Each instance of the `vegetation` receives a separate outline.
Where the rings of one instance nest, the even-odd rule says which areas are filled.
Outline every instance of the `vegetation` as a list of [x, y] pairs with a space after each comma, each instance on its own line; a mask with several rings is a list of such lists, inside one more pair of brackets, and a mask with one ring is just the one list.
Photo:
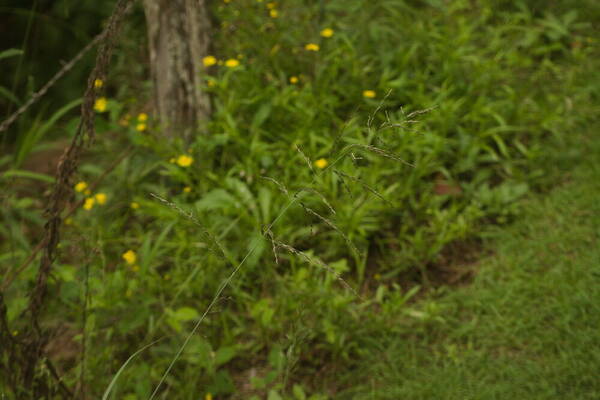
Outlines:
[[[107, 74], [92, 82], [95, 95], [96, 134], [77, 171], [64, 218], [41, 325], [48, 338], [43, 350], [67, 391], [83, 398], [254, 398], [312, 400], [332, 398], [486, 398], [518, 394], [532, 399], [571, 394], [573, 398], [594, 398], [600, 389], [591, 379], [596, 361], [584, 362], [586, 345], [598, 338], [588, 328], [599, 297], [588, 269], [594, 247], [584, 240], [596, 226], [574, 224], [578, 210], [592, 207], [598, 185], [560, 191], [544, 207], [518, 201], [531, 191], [544, 192], [557, 183], [558, 171], [583, 150], [568, 136], [591, 125], [600, 82], [589, 77], [598, 65], [597, 32], [600, 10], [594, 1], [526, 1], [292, 0], [284, 2], [235, 0], [214, 2], [212, 9], [217, 25], [213, 54], [197, 62], [214, 110], [209, 122], [188, 141], [167, 140], [152, 110], [142, 11], [138, 3], [127, 17]], [[77, 133], [79, 96], [85, 89], [84, 79], [67, 79], [64, 94], [50, 92], [3, 135], [0, 270], [10, 342], [28, 341], [27, 297], [35, 290], [39, 261], [27, 262], [39, 249], [55, 171], [45, 168]], [[7, 116], [32, 93], [17, 77], [38, 72], [26, 49], [1, 52], [0, 61], [15, 78], [0, 87]], [[519, 232], [530, 225], [519, 222], [496, 239], [503, 247], [496, 258], [475, 269], [470, 262], [488, 248], [489, 233], [542, 210], [564, 222], [552, 234], [543, 217], [534, 224], [539, 240], [525, 249]], [[577, 256], [560, 256], [551, 272], [545, 270], [548, 242], [576, 251]], [[586, 168], [578, 176], [591, 183], [599, 171]], [[3, 395], [19, 396], [7, 382], [0, 380]], [[454, 285], [467, 283], [475, 273], [473, 288], [450, 290]], [[94, 7], [98, 16], [111, 14], [105, 3]], [[58, 385], [49, 370], [36, 370]], [[555, 204], [579, 200], [566, 210]], [[547, 272], [555, 275], [550, 283], [540, 277]], [[544, 320], [556, 329], [545, 331]]]

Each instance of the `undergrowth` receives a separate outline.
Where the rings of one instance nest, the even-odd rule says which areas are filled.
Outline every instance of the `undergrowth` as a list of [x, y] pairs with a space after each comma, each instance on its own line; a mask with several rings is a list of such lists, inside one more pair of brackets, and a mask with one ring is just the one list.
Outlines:
[[[430, 268], [450, 245], [477, 238], [483, 224], [505, 224], [520, 215], [516, 201], [530, 190], [547, 184], [539, 163], [547, 138], [564, 136], [579, 117], [578, 102], [588, 98], [581, 80], [581, 66], [591, 57], [594, 44], [585, 4], [565, 12], [548, 8], [544, 14], [531, 2], [351, 0], [269, 2], [236, 0], [213, 5], [219, 24], [213, 56], [197, 62], [214, 106], [213, 117], [189, 143], [165, 140], [149, 105], [149, 84], [130, 66], [134, 57], [143, 57], [142, 27], [132, 23], [125, 28], [124, 43], [106, 77], [96, 83], [96, 140], [79, 168], [72, 201], [82, 206], [65, 220], [44, 326], [51, 333], [46, 353], [55, 362], [66, 385], [98, 398], [125, 361], [144, 345], [160, 339], [129, 362], [111, 388], [115, 398], [149, 399], [168, 366], [174, 364], [156, 394], [160, 398], [336, 398], [336, 374], [353, 369], [365, 354], [369, 336], [378, 331], [405, 333], [445, 321], [435, 302], [416, 311], [409, 303], [420, 290], [430, 288]], [[73, 136], [78, 121], [67, 119], [69, 104], [46, 124], [39, 120], [1, 161], [3, 190], [1, 268], [8, 321], [17, 341], [23, 328], [20, 317], [36, 272], [32, 265], [15, 275], [36, 246], [43, 223], [44, 191], [53, 177], [20, 167], [34, 158], [51, 126]], [[406, 271], [420, 271], [421, 285], [401, 281]]]

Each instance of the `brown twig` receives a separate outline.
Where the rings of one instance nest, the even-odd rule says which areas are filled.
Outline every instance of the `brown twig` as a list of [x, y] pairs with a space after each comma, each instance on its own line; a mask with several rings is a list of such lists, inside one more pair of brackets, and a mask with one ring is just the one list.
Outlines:
[[98, 35], [90, 42], [72, 59], [61, 68], [42, 88], [31, 96], [30, 99], [9, 117], [0, 124], [0, 132], [7, 130], [18, 118], [21, 115], [42, 97], [46, 94], [49, 89], [63, 76], [93, 47], [104, 38], [105, 32]]

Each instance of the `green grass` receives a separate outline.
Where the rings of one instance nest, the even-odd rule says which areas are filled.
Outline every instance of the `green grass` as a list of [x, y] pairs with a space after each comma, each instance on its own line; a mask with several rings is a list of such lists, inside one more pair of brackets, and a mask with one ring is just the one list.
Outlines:
[[[264, 0], [213, 1], [216, 20], [214, 54], [223, 64], [206, 66], [198, 59], [198, 73], [203, 75], [215, 109], [210, 122], [188, 142], [166, 141], [151, 108], [151, 84], [146, 77], [143, 13], [134, 9], [99, 95], [106, 98], [106, 107], [97, 107], [97, 134], [72, 183], [97, 181], [125, 148], [133, 149], [90, 193], [76, 192], [73, 199], [89, 201], [64, 222], [42, 326], [61, 334], [51, 338], [48, 352], [69, 387], [77, 386], [81, 370], [86, 370], [90, 396], [100, 397], [112, 381], [113, 398], [147, 399], [172, 363], [157, 398], [197, 399], [209, 393], [217, 399], [296, 398], [357, 397], [356, 382], [365, 382], [392, 398], [419, 396], [414, 390], [464, 391], [509, 389], [512, 376], [525, 390], [541, 376], [551, 391], [560, 381], [558, 364], [571, 374], [577, 348], [565, 345], [580, 319], [567, 319], [585, 310], [587, 275], [558, 267], [560, 257], [586, 242], [573, 239], [584, 234], [585, 226], [568, 217], [566, 204], [551, 219], [557, 231], [537, 226], [523, 209], [542, 213], [542, 207], [519, 202], [529, 193], [554, 187], [559, 174], [547, 170], [570, 167], [585, 149], [566, 139], [597, 112], [598, 82], [590, 79], [599, 59], [595, 29], [600, 20], [594, 1], [559, 0], [543, 8], [538, 1], [294, 0], [276, 3], [277, 18], [273, 18]], [[44, 191], [28, 179], [44, 177], [17, 168], [33, 160], [50, 138], [71, 136], [78, 121], [55, 111], [48, 135], [21, 132], [13, 153], [0, 157], [3, 206], [0, 211], [0, 272], [5, 280], [29, 255], [43, 231]], [[506, 225], [515, 221], [513, 234], [497, 234], [496, 263], [483, 263], [473, 286], [460, 289], [410, 289], [403, 277], [427, 275], [427, 268], [440, 262], [449, 245], [490, 237], [489, 227]], [[35, 262], [5, 292], [10, 332], [17, 340], [28, 337], [29, 323], [21, 316], [36, 278]], [[239, 270], [188, 343], [188, 337], [225, 280], [239, 266]], [[567, 239], [537, 238], [536, 229], [549, 235], [575, 229]], [[510, 259], [510, 244], [528, 244], [527, 249], [512, 249], [521, 259]], [[336, 273], [361, 294], [361, 299], [336, 279]], [[157, 200], [151, 193], [171, 201], [184, 212]], [[532, 235], [527, 243], [517, 236], [520, 229]], [[593, 202], [593, 195], [582, 193], [576, 199]], [[564, 339], [548, 326], [565, 328]], [[164, 338], [138, 354], [138, 350], [157, 338]], [[321, 37], [323, 28], [332, 28], [333, 36]], [[319, 51], [306, 50], [307, 43], [319, 44]], [[548, 258], [544, 264], [535, 263], [540, 252]], [[85, 331], [86, 360], [80, 360]], [[239, 60], [239, 66], [227, 67], [227, 59]], [[566, 150], [548, 145], [563, 140]], [[440, 192], [439, 187], [452, 187], [453, 193]]]
[[[561, 170], [563, 175], [554, 175], [554, 179], [566, 181], [549, 193], [533, 196], [524, 202], [524, 211], [518, 221], [508, 228], [494, 230], [490, 246], [494, 253], [477, 264], [477, 277], [472, 285], [433, 299], [444, 312], [439, 313], [444, 321], [415, 334], [404, 336], [384, 336], [372, 350], [373, 358], [359, 374], [369, 383], [335, 398], [410, 399], [600, 399], [600, 347], [600, 200], [600, 142], [598, 138], [599, 126], [595, 125], [586, 135], [576, 134], [577, 141], [571, 141], [571, 168]], [[566, 149], [551, 149], [558, 155]]]

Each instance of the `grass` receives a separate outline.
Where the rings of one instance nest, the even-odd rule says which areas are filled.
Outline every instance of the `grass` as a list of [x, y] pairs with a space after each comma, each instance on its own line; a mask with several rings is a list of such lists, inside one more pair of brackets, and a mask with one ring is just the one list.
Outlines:
[[[600, 145], [597, 134], [600, 128], [597, 124], [585, 135], [578, 134], [571, 144], [571, 166], [552, 176], [563, 183], [549, 193], [532, 196], [523, 202], [523, 212], [518, 221], [508, 228], [493, 230], [489, 247], [494, 253], [477, 265], [477, 276], [473, 284], [429, 300], [438, 303], [443, 321], [423, 331], [399, 337], [382, 335], [372, 349], [373, 358], [364, 369], [351, 377], [363, 376], [368, 383], [335, 398], [350, 398], [387, 399], [600, 399], [600, 347], [600, 244]], [[562, 154], [566, 148], [559, 148], [555, 154]]]
[[[482, 388], [481, 396], [511, 389], [510, 378], [534, 386], [532, 375], [555, 385], [559, 359], [570, 374], [577, 359], [553, 329], [542, 329], [539, 324], [576, 329], [567, 312], [586, 310], [569, 301], [584, 301], [594, 290], [567, 292], [594, 282], [559, 266], [561, 247], [581, 246], [585, 225], [573, 223], [563, 207], [551, 223], [561, 225], [557, 232], [524, 222], [526, 213], [542, 212], [541, 206], [519, 202], [526, 194], [555, 186], [557, 174], [547, 174], [547, 166], [566, 167], [585, 150], [566, 139], [577, 123], [595, 113], [599, 83], [589, 79], [598, 59], [594, 30], [600, 19], [592, 2], [562, 0], [541, 8], [537, 2], [354, 0], [264, 2], [238, 0], [212, 3], [219, 25], [215, 30], [214, 65], [197, 62], [215, 109], [210, 122], [187, 143], [166, 140], [150, 107], [151, 85], [145, 78], [142, 10], [134, 9], [115, 55], [115, 61], [98, 90], [96, 141], [84, 158], [74, 182], [73, 204], [84, 204], [65, 220], [42, 324], [49, 340], [47, 353], [66, 385], [99, 397], [111, 385], [107, 397], [131, 399], [166, 398], [318, 399], [361, 396], [432, 397], [436, 389], [441, 397]], [[45, 190], [29, 179], [51, 182], [52, 177], [17, 169], [35, 159], [41, 144], [71, 136], [78, 121], [59, 112], [51, 121], [38, 121], [49, 133], [14, 143], [14, 150], [0, 158], [2, 188], [0, 267], [3, 282], [12, 281], [4, 293], [9, 327], [1, 333], [23, 343], [31, 330], [23, 313], [37, 276], [34, 262], [13, 280], [12, 275], [37, 245], [44, 223]], [[483, 262], [473, 285], [455, 291], [441, 285], [423, 292], [429, 281], [405, 283], [405, 274], [426, 277], [451, 245], [496, 236], [495, 262]], [[567, 239], [556, 236], [551, 247], [535, 229], [548, 235], [579, 228]], [[502, 247], [526, 242], [517, 236], [520, 228], [531, 235], [527, 250]], [[490, 226], [500, 227], [515, 221], [512, 234], [490, 233]], [[564, 153], [554, 147], [549, 161], [549, 140], [569, 142]], [[547, 265], [534, 262], [540, 253], [548, 256]], [[237, 267], [238, 271], [227, 287], [221, 286]], [[580, 194], [577, 201], [593, 201], [593, 196]], [[202, 319], [213, 300], [215, 307]]]

